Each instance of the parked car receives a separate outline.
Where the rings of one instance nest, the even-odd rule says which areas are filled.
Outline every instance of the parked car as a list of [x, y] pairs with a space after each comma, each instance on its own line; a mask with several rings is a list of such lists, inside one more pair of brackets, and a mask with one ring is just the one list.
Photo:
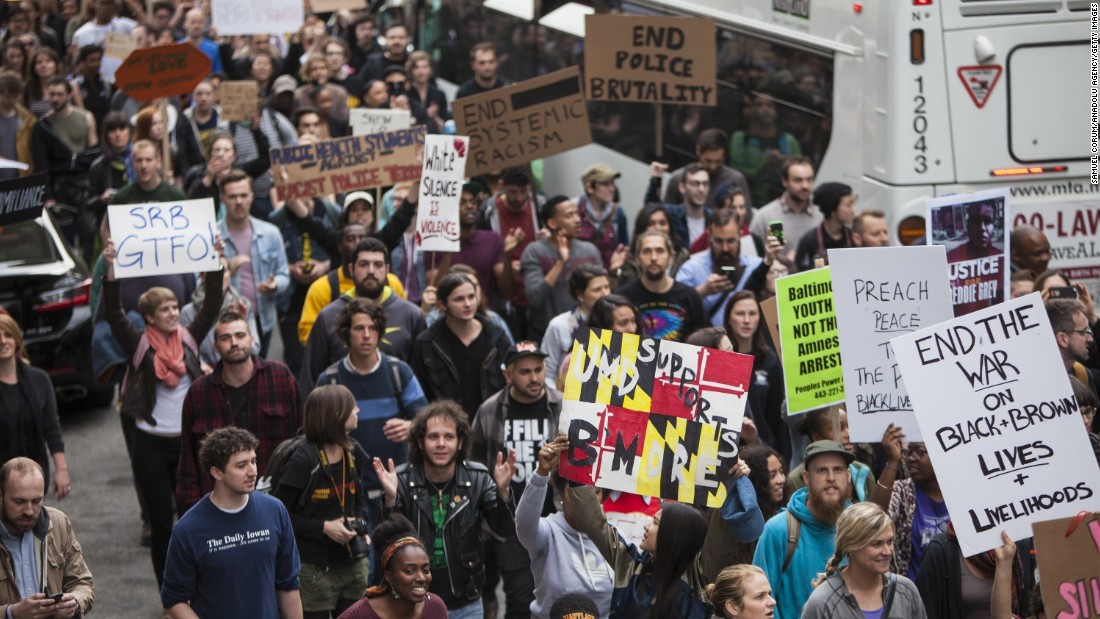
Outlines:
[[25, 345], [31, 364], [49, 373], [60, 403], [100, 406], [110, 403], [114, 390], [97, 384], [91, 370], [91, 344], [93, 329], [93, 313], [90, 307], [91, 272], [77, 253], [62, 239], [55, 222], [47, 211], [36, 219], [4, 226], [0, 232], [0, 305], [22, 326]]

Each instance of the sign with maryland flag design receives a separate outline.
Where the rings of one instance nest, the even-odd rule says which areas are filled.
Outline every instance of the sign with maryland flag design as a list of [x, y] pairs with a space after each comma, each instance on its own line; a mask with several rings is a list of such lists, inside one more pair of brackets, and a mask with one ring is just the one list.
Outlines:
[[737, 445], [745, 409], [753, 360], [752, 356], [610, 331], [589, 329], [577, 333], [567, 374], [560, 431], [569, 437], [570, 446], [560, 464], [560, 473], [568, 479], [605, 488], [719, 508], [726, 498], [727, 471], [737, 459]]

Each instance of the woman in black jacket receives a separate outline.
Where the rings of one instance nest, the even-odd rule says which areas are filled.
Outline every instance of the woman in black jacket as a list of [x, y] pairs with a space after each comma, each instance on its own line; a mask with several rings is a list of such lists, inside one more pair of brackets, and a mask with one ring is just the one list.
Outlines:
[[410, 81], [406, 90], [415, 124], [426, 125], [430, 133], [442, 133], [446, 121], [450, 116], [446, 96], [436, 85], [434, 79], [434, 68], [429, 54], [424, 51], [413, 51], [406, 61], [406, 72]]
[[733, 294], [726, 307], [725, 327], [735, 352], [754, 356], [752, 380], [749, 389], [749, 405], [760, 439], [775, 448], [789, 463], [792, 449], [789, 431], [782, 417], [782, 405], [785, 399], [782, 368], [776, 353], [766, 342], [759, 304], [753, 291], [742, 290]]
[[257, 158], [238, 165], [237, 160], [237, 149], [232, 133], [220, 132], [213, 138], [206, 162], [192, 166], [184, 177], [184, 189], [190, 198], [213, 198], [217, 202], [219, 194], [218, 182], [232, 169], [240, 168], [254, 180], [263, 175], [270, 167], [269, 142], [259, 126], [258, 115], [248, 128], [257, 146]]

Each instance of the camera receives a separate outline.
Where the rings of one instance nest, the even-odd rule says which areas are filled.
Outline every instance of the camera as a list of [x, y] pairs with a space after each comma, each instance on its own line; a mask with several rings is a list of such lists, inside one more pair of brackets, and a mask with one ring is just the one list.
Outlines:
[[370, 552], [370, 547], [365, 537], [369, 532], [370, 528], [368, 521], [362, 518], [356, 518], [353, 520], [346, 520], [344, 524], [345, 528], [355, 533], [356, 537], [352, 538], [347, 544], [349, 553], [352, 559], [357, 560], [368, 556]]

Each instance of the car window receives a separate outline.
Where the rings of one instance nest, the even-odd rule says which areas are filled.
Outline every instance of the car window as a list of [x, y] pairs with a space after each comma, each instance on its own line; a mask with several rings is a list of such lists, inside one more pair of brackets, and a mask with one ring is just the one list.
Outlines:
[[53, 239], [40, 220], [31, 220], [3, 226], [0, 236], [0, 265], [9, 266], [45, 264], [62, 259]]

